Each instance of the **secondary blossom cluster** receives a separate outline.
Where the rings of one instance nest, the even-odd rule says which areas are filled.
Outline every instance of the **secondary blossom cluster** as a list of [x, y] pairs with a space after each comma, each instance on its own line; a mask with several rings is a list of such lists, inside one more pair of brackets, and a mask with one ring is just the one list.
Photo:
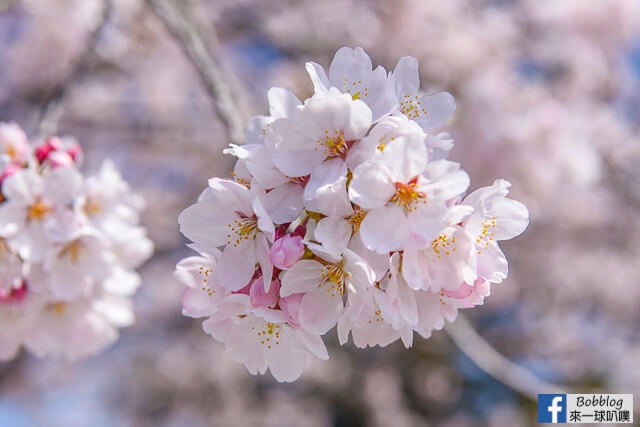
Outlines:
[[99, 351], [118, 337], [118, 327], [129, 326], [134, 321], [130, 298], [140, 283], [136, 268], [151, 255], [153, 245], [146, 235], [146, 230], [139, 225], [139, 215], [144, 203], [140, 196], [133, 194], [112, 163], [106, 160], [96, 175], [84, 178], [78, 169], [82, 156], [80, 146], [73, 140], [54, 137], [32, 144], [18, 125], [11, 123], [0, 123], [0, 325], [0, 360], [11, 359], [22, 345], [37, 356], [58, 356], [73, 360]]
[[314, 86], [314, 95], [302, 102], [288, 90], [273, 87], [268, 93], [270, 116], [253, 117], [246, 131], [247, 145], [230, 147], [226, 152], [238, 158], [232, 179], [212, 178], [196, 203], [183, 211], [179, 218], [180, 229], [200, 255], [181, 260], [175, 274], [187, 286], [182, 303], [185, 316], [204, 317], [203, 329], [218, 341], [224, 342], [229, 356], [255, 374], [270, 371], [278, 381], [293, 381], [302, 374], [307, 357], [329, 358], [322, 337], [336, 325], [340, 344], [346, 343], [350, 334], [356, 347], [384, 346], [400, 338], [406, 347], [412, 346], [414, 330], [426, 338], [456, 316], [457, 310], [482, 304], [492, 285], [507, 277], [507, 261], [497, 242], [522, 234], [528, 223], [528, 211], [524, 205], [506, 197], [510, 183], [500, 179], [465, 196], [470, 180], [459, 164], [446, 159], [453, 142], [448, 133], [435, 133], [455, 111], [455, 99], [448, 93], [420, 95], [417, 59], [404, 56], [391, 73], [378, 66], [375, 70], [363, 49], [342, 48], [337, 52], [327, 73], [320, 65], [309, 62], [306, 67]]

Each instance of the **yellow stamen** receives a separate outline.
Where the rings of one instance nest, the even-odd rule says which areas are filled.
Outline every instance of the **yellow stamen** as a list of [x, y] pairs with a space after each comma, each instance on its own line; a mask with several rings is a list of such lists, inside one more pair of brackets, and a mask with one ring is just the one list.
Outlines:
[[60, 315], [64, 314], [65, 313], [67, 304], [63, 302], [57, 302], [53, 303], [49, 303], [47, 306], [47, 309], [54, 312], [55, 314]]
[[229, 229], [229, 234], [227, 234], [227, 244], [232, 244], [235, 248], [241, 243], [250, 239], [255, 238], [258, 228], [257, 223], [257, 219], [254, 215], [253, 217], [240, 218], [233, 221], [233, 223], [226, 225]]
[[[324, 151], [324, 153], [327, 158], [344, 157], [348, 151], [348, 147], [347, 143], [344, 138], [344, 134], [342, 130], [335, 130], [332, 136], [327, 129], [326, 131], [325, 129], [323, 137], [317, 139], [316, 142]], [[316, 151], [318, 148], [316, 146]]]
[[416, 209], [416, 203], [427, 203], [426, 194], [417, 190], [417, 179], [413, 179], [408, 183], [395, 182], [396, 192], [390, 200], [403, 207], [408, 211], [412, 211]]
[[68, 243], [62, 248], [58, 254], [58, 258], [62, 258], [69, 257], [72, 263], [76, 264], [80, 258], [80, 255], [84, 247], [84, 245], [78, 238]]
[[456, 237], [443, 233], [433, 240], [431, 244], [433, 252], [436, 254], [437, 259], [440, 259], [442, 255], [449, 256], [454, 252], [456, 252]]
[[357, 208], [354, 213], [349, 218], [348, 216], [347, 221], [352, 227], [352, 232], [354, 233], [358, 232], [362, 222], [366, 216], [366, 211], [362, 209], [358, 208]]
[[84, 204], [83, 209], [85, 213], [89, 216], [94, 216], [98, 215], [101, 211], [101, 205], [96, 201], [91, 198], [87, 198]]
[[13, 145], [9, 144], [5, 149], [5, 153], [10, 159], [14, 159], [17, 155], [18, 154], [18, 150]]
[[203, 282], [201, 288], [202, 291], [206, 292], [209, 296], [213, 296], [215, 294], [215, 290], [211, 288], [208, 284], [208, 281], [210, 276], [212, 272], [212, 268], [205, 268], [204, 266], [200, 266], [199, 271], [199, 272], [203, 279]]
[[53, 208], [49, 205], [45, 203], [39, 198], [37, 198], [34, 204], [28, 208], [28, 220], [42, 220], [52, 212]]
[[251, 188], [250, 181], [242, 177], [239, 176], [234, 172], [229, 173], [231, 174], [235, 181], [236, 182], [244, 186], [249, 189]]
[[[268, 349], [272, 349], [272, 345], [279, 345], [280, 338], [282, 325], [268, 322], [262, 328], [257, 331], [257, 336], [259, 337], [261, 345], [266, 345]], [[252, 326], [252, 330], [256, 331], [256, 328]]]
[[421, 101], [419, 100], [419, 96], [404, 95], [404, 96], [400, 103], [400, 109], [402, 113], [410, 119], [414, 120], [418, 118], [422, 115], [427, 115], [427, 110], [421, 107]]
[[331, 294], [331, 296], [336, 296], [336, 292], [343, 296], [346, 292], [346, 280], [351, 277], [350, 273], [344, 270], [344, 260], [341, 260], [340, 262], [326, 266], [322, 274], [323, 281], [320, 286], [327, 284], [327, 292]]
[[[344, 78], [342, 85], [342, 93], [346, 93], [352, 96], [352, 100], [358, 100], [364, 97], [368, 97], [368, 87], [362, 87], [362, 80], [350, 82], [348, 78]], [[348, 84], [351, 83], [351, 85]]]
[[485, 219], [482, 223], [482, 230], [480, 234], [476, 239], [476, 244], [479, 255], [484, 250], [488, 249], [490, 244], [494, 239], [496, 233], [491, 230], [496, 228], [497, 224], [495, 215], [490, 218]]

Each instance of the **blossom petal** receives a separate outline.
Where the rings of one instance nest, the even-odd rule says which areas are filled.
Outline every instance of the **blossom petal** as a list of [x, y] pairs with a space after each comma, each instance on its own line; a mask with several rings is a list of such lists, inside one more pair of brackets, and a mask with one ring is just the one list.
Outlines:
[[316, 95], [326, 93], [332, 85], [331, 84], [322, 66], [314, 62], [308, 62], [304, 65], [312, 81], [314, 87], [314, 91]]
[[299, 311], [299, 318], [301, 327], [308, 331], [322, 335], [330, 330], [337, 322], [343, 310], [343, 303], [341, 294], [333, 289], [329, 288], [329, 282], [324, 285], [312, 290], [304, 295], [300, 304]]
[[198, 318], [211, 315], [218, 307], [213, 303], [217, 300], [214, 299], [205, 292], [199, 289], [186, 288], [183, 293], [182, 300], [182, 314], [189, 317]]
[[[228, 224], [232, 223], [235, 219], [234, 206], [228, 206], [223, 211], [215, 190], [207, 187], [200, 196], [198, 202], [188, 207], [179, 215], [178, 220], [180, 227], [180, 232], [186, 237], [194, 242], [216, 247], [226, 244], [228, 231]], [[250, 209], [250, 205], [246, 208]]]
[[420, 98], [421, 107], [425, 109], [428, 113], [422, 114], [415, 120], [425, 129], [433, 129], [442, 126], [456, 110], [456, 103], [454, 98], [449, 92], [441, 92], [431, 95], [426, 95]]
[[264, 234], [268, 238], [270, 242], [273, 242], [275, 231], [275, 227], [271, 218], [258, 197], [256, 197], [252, 203], [252, 208], [257, 218], [257, 223], [258, 227]]
[[[250, 154], [246, 160], [246, 165], [247, 169], [253, 177], [252, 184], [256, 185], [256, 183], [265, 188], [270, 188], [278, 186], [287, 182], [288, 178], [275, 166], [266, 147], [262, 145], [255, 145], [251, 150]], [[245, 148], [249, 146], [247, 145], [242, 147]]]
[[322, 360], [328, 360], [329, 358], [328, 352], [326, 347], [321, 337], [321, 336], [309, 332], [304, 330], [298, 329], [296, 332], [298, 338], [304, 345], [307, 349], [317, 357]]
[[470, 183], [470, 179], [467, 173], [461, 169], [458, 163], [445, 160], [436, 160], [428, 163], [422, 175], [429, 183], [424, 186], [424, 190], [428, 192], [430, 196], [439, 198], [444, 200], [448, 200], [459, 196], [466, 191]]
[[284, 274], [282, 280], [282, 287], [280, 293], [281, 297], [285, 297], [297, 293], [307, 292], [318, 286], [321, 282], [324, 268], [319, 262], [312, 260], [301, 260], [295, 264], [288, 270]]
[[414, 326], [418, 321], [418, 315], [417, 306], [415, 298], [415, 293], [404, 283], [400, 283], [398, 287], [398, 307], [402, 315], [408, 324]]
[[398, 62], [392, 74], [396, 94], [401, 97], [406, 94], [413, 95], [417, 93], [419, 89], [419, 77], [418, 62], [415, 57], [402, 57]]
[[349, 243], [351, 238], [352, 228], [350, 224], [341, 217], [330, 216], [324, 218], [319, 221], [314, 231], [316, 239], [326, 248], [330, 251], [338, 255], [342, 253]]
[[504, 198], [495, 201], [491, 204], [491, 208], [490, 212], [497, 218], [496, 227], [492, 230], [495, 234], [494, 238], [497, 240], [507, 240], [515, 237], [521, 234], [527, 228], [529, 221], [529, 212], [525, 205], [517, 201], [508, 198]]
[[388, 202], [395, 193], [395, 187], [393, 178], [393, 171], [387, 163], [377, 160], [371, 160], [363, 163], [356, 168], [353, 172], [353, 177], [349, 186], [349, 197], [352, 202], [365, 209], [370, 209], [382, 207]]
[[398, 137], [391, 143], [386, 145], [382, 153], [382, 159], [392, 166], [391, 170], [394, 171], [392, 175], [394, 181], [406, 183], [424, 170], [427, 165], [427, 150], [423, 141], [419, 139], [413, 138]]
[[255, 271], [256, 259], [256, 245], [255, 240], [251, 239], [241, 243], [236, 246], [228, 245], [222, 253], [215, 272], [216, 277], [221, 286], [229, 290], [234, 291], [241, 289], [248, 284]]
[[292, 177], [307, 176], [319, 164], [323, 161], [325, 156], [322, 150], [314, 150], [317, 144], [315, 135], [322, 132], [317, 126], [310, 124], [302, 111], [297, 111], [292, 117], [280, 119], [273, 122], [270, 130], [266, 133], [265, 143], [271, 154], [274, 163], [281, 172], [287, 176]]
[[312, 173], [309, 181], [304, 190], [304, 204], [308, 210], [326, 215], [347, 216], [353, 213], [352, 207], [348, 197], [346, 185], [347, 183], [347, 167], [342, 159], [336, 158], [324, 162], [315, 168]]
[[303, 208], [303, 188], [298, 184], [288, 182], [273, 189], [266, 194], [263, 201], [265, 208], [274, 222], [277, 224], [281, 224], [294, 221], [298, 216]]
[[363, 243], [369, 249], [379, 253], [385, 253], [401, 249], [410, 237], [410, 230], [403, 209], [395, 205], [390, 205], [370, 211], [361, 223], [360, 232]]
[[73, 167], [59, 167], [53, 169], [44, 176], [44, 193], [48, 199], [54, 201], [58, 204], [63, 205], [72, 201], [80, 191], [83, 182], [83, 178], [79, 171]]
[[483, 278], [492, 283], [500, 283], [508, 276], [508, 261], [496, 242], [492, 242], [485, 247], [478, 249], [478, 276]]
[[270, 258], [270, 251], [269, 244], [264, 234], [259, 234], [256, 238], [256, 247], [255, 245], [256, 253], [255, 251], [256, 260], [259, 264], [263, 277], [268, 278], [268, 283], [264, 284], [265, 290], [268, 291], [271, 283], [271, 278], [273, 274], [273, 265]]
[[42, 177], [30, 170], [20, 170], [14, 174], [8, 177], [2, 182], [2, 192], [6, 199], [22, 204], [29, 204], [34, 200], [36, 196], [42, 193], [43, 185]]
[[295, 333], [289, 326], [283, 325], [281, 331], [281, 335], [277, 344], [271, 344], [271, 348], [267, 348], [265, 356], [271, 373], [278, 382], [290, 382], [294, 381], [300, 377], [304, 369], [306, 357], [306, 352], [302, 346], [297, 341]]
[[427, 285], [425, 281], [426, 277], [423, 264], [418, 254], [419, 248], [412, 242], [405, 247], [402, 260], [402, 274], [408, 286], [414, 290], [425, 289]]
[[264, 277], [255, 280], [251, 286], [250, 293], [250, 300], [253, 307], [272, 307], [277, 301], [280, 288], [278, 281], [275, 281], [265, 290]]
[[301, 101], [289, 90], [283, 88], [273, 87], [268, 90], [267, 95], [269, 105], [270, 115], [272, 118], [276, 119], [288, 117], [296, 111], [298, 106], [302, 105]]
[[20, 206], [14, 203], [6, 202], [0, 205], [0, 236], [5, 237], [11, 236], [18, 232], [23, 226], [26, 220], [26, 212], [23, 206]]

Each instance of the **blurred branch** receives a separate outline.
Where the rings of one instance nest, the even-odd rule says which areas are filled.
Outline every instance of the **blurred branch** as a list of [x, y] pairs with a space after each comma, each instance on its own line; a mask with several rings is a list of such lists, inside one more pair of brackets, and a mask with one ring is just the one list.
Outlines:
[[[232, 143], [241, 145], [244, 141], [244, 114], [235, 99], [233, 91], [229, 82], [231, 78], [215, 61], [208, 51], [202, 37], [190, 22], [176, 10], [175, 3], [170, 0], [147, 0], [157, 16], [161, 19], [168, 31], [180, 45], [185, 54], [196, 69], [208, 92], [222, 121], [225, 125]], [[212, 35], [215, 46], [219, 43]]]
[[71, 83], [77, 79], [80, 75], [86, 71], [88, 59], [94, 52], [104, 28], [108, 21], [112, 11], [112, 0], [102, 0], [102, 9], [96, 27], [88, 37], [87, 42], [83, 50], [78, 56], [72, 65], [71, 70], [67, 77], [58, 85], [49, 92], [40, 110], [40, 113], [34, 129], [34, 135], [38, 137], [54, 134], [57, 129], [58, 123], [63, 111], [62, 104], [63, 99]]
[[613, 159], [612, 159], [610, 154], [602, 153], [601, 156], [606, 172], [606, 176], [608, 179], [612, 193], [618, 195], [625, 204], [633, 206], [636, 210], [640, 210], [640, 191], [637, 190], [636, 180], [622, 167]]
[[445, 329], [458, 348], [481, 369], [502, 383], [532, 400], [537, 401], [537, 393], [568, 393], [564, 387], [543, 381], [524, 368], [514, 363], [499, 353], [482, 337], [478, 334], [470, 323], [463, 315], [459, 314], [457, 320], [448, 324]]
[[15, 3], [15, 0], [0, 0], [0, 13], [11, 8]]

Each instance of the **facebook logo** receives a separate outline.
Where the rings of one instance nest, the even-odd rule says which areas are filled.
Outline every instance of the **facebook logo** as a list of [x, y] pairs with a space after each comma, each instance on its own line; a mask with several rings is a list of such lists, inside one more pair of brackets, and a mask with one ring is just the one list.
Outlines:
[[538, 423], [565, 423], [567, 420], [567, 401], [566, 394], [538, 394]]

